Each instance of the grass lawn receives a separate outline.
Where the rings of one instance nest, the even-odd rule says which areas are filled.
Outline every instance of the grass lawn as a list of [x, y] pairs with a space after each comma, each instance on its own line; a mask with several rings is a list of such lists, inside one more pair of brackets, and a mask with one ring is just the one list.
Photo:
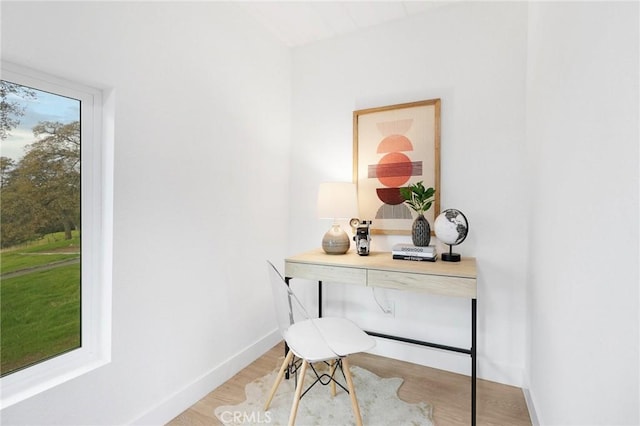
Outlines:
[[78, 231], [73, 231], [71, 240], [63, 240], [63, 233], [50, 234], [26, 246], [7, 249], [3, 250], [0, 254], [0, 274], [4, 274], [36, 266], [39, 266], [58, 261], [70, 259], [79, 257], [80, 247], [80, 236]]
[[[2, 375], [62, 353], [80, 346], [80, 263], [71, 265], [56, 267], [48, 270], [33, 272], [11, 278], [2, 279], [0, 283], [0, 371]], [[51, 263], [57, 256], [39, 255], [15, 257], [16, 251], [24, 253], [25, 249], [2, 252], [2, 272], [5, 273], [5, 261], [8, 256], [11, 264], [10, 272], [41, 264], [40, 259], [45, 258]], [[59, 242], [40, 245], [36, 248], [30, 247], [31, 253], [40, 253], [54, 249]], [[32, 262], [18, 261], [30, 257]], [[69, 246], [69, 240], [61, 245]]]

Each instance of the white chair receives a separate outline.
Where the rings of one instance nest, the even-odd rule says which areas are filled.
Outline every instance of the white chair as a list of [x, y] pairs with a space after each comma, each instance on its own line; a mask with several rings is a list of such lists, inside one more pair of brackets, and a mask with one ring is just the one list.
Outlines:
[[[291, 364], [295, 356], [301, 360], [300, 373], [297, 383], [289, 419], [289, 426], [294, 425], [300, 399], [314, 385], [319, 382], [324, 385], [331, 383], [331, 395], [336, 396], [336, 383], [349, 393], [356, 424], [362, 426], [362, 421], [347, 357], [351, 354], [366, 351], [375, 346], [375, 341], [351, 321], [344, 318], [332, 318], [326, 317], [312, 319], [306, 312], [303, 306], [276, 268], [268, 261], [270, 278], [280, 331], [289, 349], [263, 409], [267, 410], [286, 372], [295, 364], [295, 372], [298, 369], [296, 363]], [[309, 365], [316, 375], [316, 381], [303, 393], [305, 375]], [[324, 362], [330, 365], [329, 374], [319, 374], [312, 364]], [[347, 385], [347, 389], [334, 379], [337, 367], [342, 369]]]

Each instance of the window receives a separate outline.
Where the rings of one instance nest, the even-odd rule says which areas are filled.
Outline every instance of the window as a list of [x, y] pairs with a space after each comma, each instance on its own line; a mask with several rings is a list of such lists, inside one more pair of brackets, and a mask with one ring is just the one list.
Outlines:
[[2, 388], [2, 408], [105, 364], [110, 359], [110, 324], [112, 173], [112, 124], [105, 112], [101, 91], [3, 62], [0, 92], [0, 172], [2, 271], [0, 286], [1, 317], [0, 384]]

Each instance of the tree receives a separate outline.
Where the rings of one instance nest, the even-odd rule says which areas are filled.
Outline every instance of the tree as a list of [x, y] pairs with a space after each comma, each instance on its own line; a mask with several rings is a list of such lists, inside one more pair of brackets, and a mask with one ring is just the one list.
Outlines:
[[33, 129], [34, 135], [38, 140], [30, 145], [27, 153], [20, 163], [23, 170], [30, 178], [33, 185], [34, 196], [50, 215], [50, 222], [63, 223], [66, 239], [71, 239], [71, 229], [79, 229], [80, 223], [80, 123], [76, 121], [68, 124], [63, 124], [55, 122], [41, 122]]
[[22, 98], [24, 100], [36, 99], [36, 92], [27, 87], [0, 79], [0, 140], [5, 140], [8, 136], [11, 130], [17, 126], [20, 122], [19, 117], [24, 116], [25, 107], [16, 100], [11, 100], [12, 97]]
[[[9, 170], [6, 177], [7, 184], [2, 187], [2, 246], [31, 239], [43, 233], [64, 229], [66, 239], [72, 239], [71, 230], [80, 228], [80, 122], [65, 124], [54, 122], [40, 122], [33, 130], [37, 140], [28, 146], [26, 154], [13, 169]], [[6, 175], [3, 169], [3, 183]]]
[[2, 156], [0, 159], [0, 188], [4, 188], [8, 183], [10, 176], [11, 171], [15, 168], [16, 164], [14, 160], [10, 158]]

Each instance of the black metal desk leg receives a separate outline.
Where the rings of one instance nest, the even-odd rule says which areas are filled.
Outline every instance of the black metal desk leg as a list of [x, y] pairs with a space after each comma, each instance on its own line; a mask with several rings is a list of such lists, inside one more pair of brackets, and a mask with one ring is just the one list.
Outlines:
[[476, 355], [477, 311], [477, 301], [474, 297], [472, 300], [472, 335], [471, 358], [472, 362], [471, 393], [471, 422], [472, 426], [476, 426], [476, 362]]
[[318, 317], [321, 318], [322, 318], [322, 281], [318, 281]]

